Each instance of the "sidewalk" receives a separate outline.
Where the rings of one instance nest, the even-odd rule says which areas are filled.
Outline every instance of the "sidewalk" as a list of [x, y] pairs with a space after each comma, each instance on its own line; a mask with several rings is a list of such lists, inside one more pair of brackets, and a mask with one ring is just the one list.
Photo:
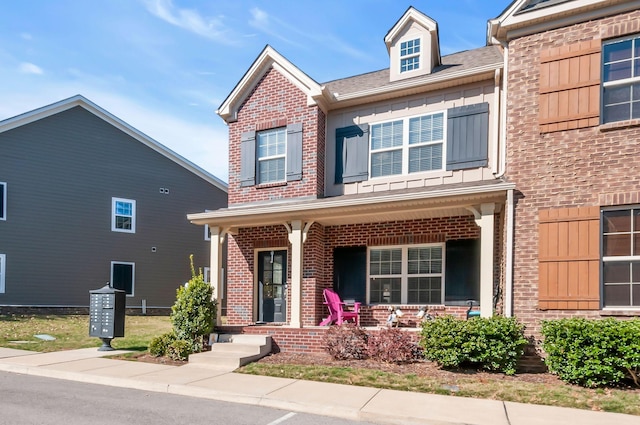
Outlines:
[[174, 366], [101, 358], [119, 351], [101, 352], [94, 348], [48, 353], [39, 353], [0, 347], [0, 370], [10, 372], [150, 391], [160, 392], [262, 406], [300, 412], [387, 424], [480, 425], [562, 425], [570, 424], [589, 425], [613, 424], [618, 425], [640, 425], [640, 417], [636, 416], [478, 399], [389, 390], [233, 373], [228, 370], [192, 365]]

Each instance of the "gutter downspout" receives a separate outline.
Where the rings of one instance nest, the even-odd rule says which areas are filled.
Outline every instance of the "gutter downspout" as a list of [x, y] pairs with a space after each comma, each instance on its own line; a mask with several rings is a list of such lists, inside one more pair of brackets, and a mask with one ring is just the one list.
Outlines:
[[499, 127], [502, 112], [500, 108], [501, 103], [500, 96], [500, 88], [501, 70], [496, 68], [494, 75], [494, 110], [499, 112], [494, 114], [493, 115], [493, 124], [492, 126], [494, 130], [493, 145], [493, 151], [492, 155], [494, 159], [492, 162], [492, 173], [497, 176], [498, 172], [498, 162], [499, 148], [501, 135], [503, 132]]
[[[514, 243], [514, 218], [515, 214], [514, 195], [514, 190], [510, 188], [507, 192], [506, 218], [505, 229], [506, 233], [505, 274], [504, 315], [507, 317], [513, 317], [513, 285]], [[507, 42], [500, 41], [492, 36], [491, 39], [492, 43], [501, 45], [503, 48], [503, 58], [504, 62], [503, 69], [503, 84], [500, 115], [499, 142], [500, 140], [500, 167], [497, 173], [494, 173], [496, 178], [503, 177], [506, 171], [506, 156], [507, 150], [506, 146], [507, 138], [507, 105], [508, 83], [508, 70], [509, 50]]]
[[497, 172], [494, 172], [496, 178], [502, 177], [506, 171], [506, 140], [507, 118], [507, 94], [508, 64], [509, 54], [508, 43], [499, 41], [494, 37], [492, 37], [492, 43], [501, 45], [503, 48], [503, 58], [504, 62], [503, 67], [503, 80], [504, 82], [502, 92], [500, 115], [499, 140], [500, 148], [500, 166]]

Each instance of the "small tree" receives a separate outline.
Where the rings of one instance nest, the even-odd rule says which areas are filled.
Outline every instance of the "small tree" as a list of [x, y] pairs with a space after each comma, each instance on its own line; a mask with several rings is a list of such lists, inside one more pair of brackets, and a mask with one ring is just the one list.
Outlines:
[[212, 286], [205, 281], [201, 270], [196, 274], [193, 262], [193, 255], [190, 255], [190, 262], [192, 277], [187, 284], [178, 288], [176, 300], [172, 308], [171, 319], [174, 331], [177, 339], [187, 341], [191, 344], [192, 352], [199, 352], [203, 350], [204, 344], [203, 337], [212, 332], [214, 325], [214, 319], [216, 316], [216, 304], [212, 297]]

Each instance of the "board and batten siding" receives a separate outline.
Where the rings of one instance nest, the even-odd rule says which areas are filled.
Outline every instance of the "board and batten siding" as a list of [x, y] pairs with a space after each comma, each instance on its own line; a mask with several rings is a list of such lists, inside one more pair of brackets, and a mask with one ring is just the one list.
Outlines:
[[[127, 297], [127, 306], [140, 306], [144, 299], [149, 307], [168, 307], [173, 304], [177, 287], [190, 278], [189, 255], [193, 254], [196, 267], [208, 266], [210, 245], [204, 239], [202, 227], [189, 224], [185, 214], [223, 207], [227, 204], [226, 192], [218, 188], [81, 107], [75, 107], [0, 134], [0, 180], [7, 182], [10, 189], [7, 199], [8, 220], [0, 222], [0, 252], [6, 255], [7, 268], [5, 293], [0, 294], [0, 305], [54, 306], [89, 306], [89, 291], [104, 286], [110, 279], [111, 261], [135, 262], [135, 297]], [[125, 233], [111, 231], [112, 197], [136, 200], [136, 233]]]
[[[491, 146], [497, 130], [492, 128], [492, 117], [494, 102], [494, 82], [492, 80], [459, 87], [439, 90], [398, 99], [342, 109], [330, 112], [327, 121], [327, 140], [325, 154], [325, 196], [334, 196], [355, 193], [361, 193], [474, 181], [490, 180], [494, 178], [490, 167], [497, 158], [493, 158]], [[360, 177], [355, 184], [345, 184], [336, 179], [337, 168], [343, 165], [336, 152], [336, 133], [339, 129], [351, 127], [355, 125], [363, 128], [381, 122], [433, 113], [442, 112], [455, 108], [488, 103], [488, 124], [486, 129], [489, 148], [486, 154], [488, 165], [457, 169], [445, 163], [445, 170], [375, 178]]]
[[598, 206], [585, 207], [546, 209], [539, 210], [539, 294], [538, 305], [541, 310], [591, 310], [600, 308], [600, 210]]

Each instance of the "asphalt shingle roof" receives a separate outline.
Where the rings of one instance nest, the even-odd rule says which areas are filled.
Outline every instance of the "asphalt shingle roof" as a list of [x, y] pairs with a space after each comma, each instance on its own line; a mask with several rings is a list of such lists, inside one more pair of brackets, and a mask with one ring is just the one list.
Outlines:
[[[427, 84], [430, 77], [432, 78], [441, 77], [458, 72], [488, 65], [497, 64], [501, 64], [503, 60], [502, 52], [498, 46], [486, 46], [476, 49], [464, 51], [448, 55], [441, 58], [442, 63], [433, 70], [431, 74], [413, 77], [415, 79], [422, 79]], [[390, 81], [390, 73], [389, 68], [382, 70], [336, 80], [322, 84], [332, 93], [343, 95], [386, 86], [391, 86], [397, 82]]]

